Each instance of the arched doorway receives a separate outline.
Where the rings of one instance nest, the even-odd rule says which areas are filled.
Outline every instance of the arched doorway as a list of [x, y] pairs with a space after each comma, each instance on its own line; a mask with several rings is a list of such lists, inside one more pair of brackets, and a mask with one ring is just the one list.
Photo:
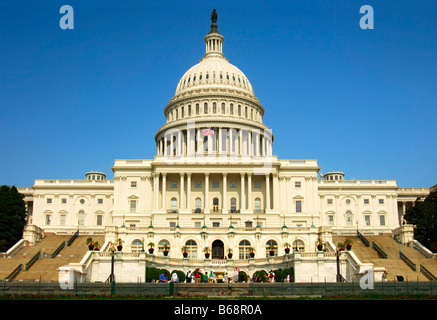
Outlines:
[[215, 240], [212, 244], [212, 259], [223, 259], [224, 257], [224, 245], [222, 241], [220, 240]]

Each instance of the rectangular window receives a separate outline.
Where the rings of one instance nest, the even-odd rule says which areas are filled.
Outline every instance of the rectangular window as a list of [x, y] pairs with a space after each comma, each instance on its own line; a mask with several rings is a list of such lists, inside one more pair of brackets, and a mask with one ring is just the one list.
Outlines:
[[196, 182], [195, 185], [196, 188], [201, 188], [201, 184], [202, 186], [201, 182]]
[[333, 203], [333, 199], [327, 199], [327, 203], [328, 205], [332, 205]]
[[370, 219], [370, 215], [366, 215], [364, 216], [365, 220], [365, 224], [366, 226], [370, 226], [371, 222]]
[[65, 215], [61, 215], [60, 218], [60, 225], [64, 226], [66, 221], [66, 216]]
[[103, 204], [103, 199], [98, 199], [98, 204]]
[[195, 222], [195, 228], [200, 228], [201, 226], [201, 222]]
[[298, 200], [296, 202], [296, 211], [297, 213], [301, 213], [302, 211], [302, 201]]
[[171, 185], [172, 188], [177, 188], [177, 182], [172, 182]]
[[65, 204], [67, 203], [67, 199], [63, 198], [62, 200], [61, 198], [61, 203], [64, 204]]
[[260, 182], [254, 182], [254, 188], [260, 188], [261, 186], [260, 187]]
[[52, 203], [52, 199], [51, 198], [47, 198], [47, 203], [50, 204]]
[[220, 227], [220, 222], [214, 222], [213, 221], [212, 226], [216, 228]]
[[46, 225], [50, 225], [51, 223], [51, 215], [46, 215], [45, 223]]
[[328, 225], [332, 225], [330, 226], [334, 225], [334, 216], [333, 215], [329, 215], [328, 218]]
[[176, 222], [170, 222], [169, 224], [170, 228], [175, 228], [176, 226]]
[[131, 181], [131, 186], [132, 188], [136, 188], [137, 186], [137, 182], [135, 181]]
[[234, 182], [230, 182], [230, 187], [232, 188], [236, 188], [237, 186], [238, 185]]
[[295, 188], [301, 188], [301, 182], [300, 181], [296, 181], [295, 184]]
[[380, 225], [383, 226], [385, 226], [385, 215], [380, 215], [379, 217], [380, 221]]
[[102, 225], [103, 217], [102, 215], [97, 215], [97, 225], [100, 226]]
[[213, 186], [214, 188], [218, 188], [219, 186], [219, 182], [213, 182]]
[[382, 205], [384, 204], [384, 199], [379, 199], [379, 204]]
[[367, 205], [369, 204], [369, 199], [364, 199], [364, 204]]
[[136, 212], [136, 207], [137, 201], [135, 200], [130, 200], [130, 212]]

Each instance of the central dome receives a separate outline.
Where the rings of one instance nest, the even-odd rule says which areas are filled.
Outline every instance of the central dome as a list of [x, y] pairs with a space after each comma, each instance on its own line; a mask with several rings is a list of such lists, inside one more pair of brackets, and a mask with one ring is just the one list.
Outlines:
[[229, 62], [227, 58], [223, 55], [222, 48], [224, 38], [217, 29], [216, 21], [213, 21], [210, 32], [204, 38], [206, 49], [206, 53], [199, 63], [190, 68], [181, 78], [176, 88], [175, 97], [186, 94], [190, 92], [198, 92], [204, 90], [209, 90], [213, 88], [216, 90], [228, 91], [250, 97], [256, 100], [253, 88], [245, 74], [238, 68]]

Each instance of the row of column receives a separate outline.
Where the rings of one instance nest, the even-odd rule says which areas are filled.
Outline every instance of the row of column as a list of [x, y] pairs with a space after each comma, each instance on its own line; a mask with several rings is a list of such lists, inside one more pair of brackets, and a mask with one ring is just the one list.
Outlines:
[[218, 153], [245, 156], [272, 156], [272, 135], [271, 130], [262, 130], [258, 129], [254, 130], [221, 128], [211, 128], [199, 129], [192, 128], [185, 130], [170, 130], [157, 141], [157, 155], [162, 156], [192, 156], [200, 154]]
[[[154, 173], [153, 188], [154, 209], [166, 209], [166, 195], [167, 173]], [[252, 192], [252, 173], [240, 173], [240, 210], [253, 209]], [[191, 183], [192, 173], [180, 173], [179, 194], [179, 209], [192, 209], [191, 204]], [[272, 187], [273, 209], [278, 209], [279, 184], [277, 172], [272, 174], [273, 180]], [[209, 190], [209, 179], [210, 173], [204, 173], [204, 194], [203, 209], [206, 211], [210, 209]], [[266, 185], [264, 201], [266, 210], [272, 209], [271, 204], [270, 179], [270, 173], [264, 176]], [[227, 173], [222, 173], [222, 209], [226, 210], [228, 209], [227, 188]], [[187, 189], [185, 195], [185, 174], [187, 178]], [[159, 203], [159, 190], [161, 190], [161, 206]], [[247, 196], [245, 185], [246, 177], [247, 175]], [[247, 200], [247, 208], [246, 205], [246, 198]]]

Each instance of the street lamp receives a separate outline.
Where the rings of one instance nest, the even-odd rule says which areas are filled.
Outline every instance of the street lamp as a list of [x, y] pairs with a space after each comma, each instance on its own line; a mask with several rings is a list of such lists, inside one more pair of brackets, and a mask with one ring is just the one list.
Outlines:
[[111, 291], [112, 296], [115, 292], [115, 283], [114, 266], [114, 262], [115, 252], [116, 250], [114, 245], [113, 243], [110, 249], [111, 253], [111, 273], [110, 275]]

